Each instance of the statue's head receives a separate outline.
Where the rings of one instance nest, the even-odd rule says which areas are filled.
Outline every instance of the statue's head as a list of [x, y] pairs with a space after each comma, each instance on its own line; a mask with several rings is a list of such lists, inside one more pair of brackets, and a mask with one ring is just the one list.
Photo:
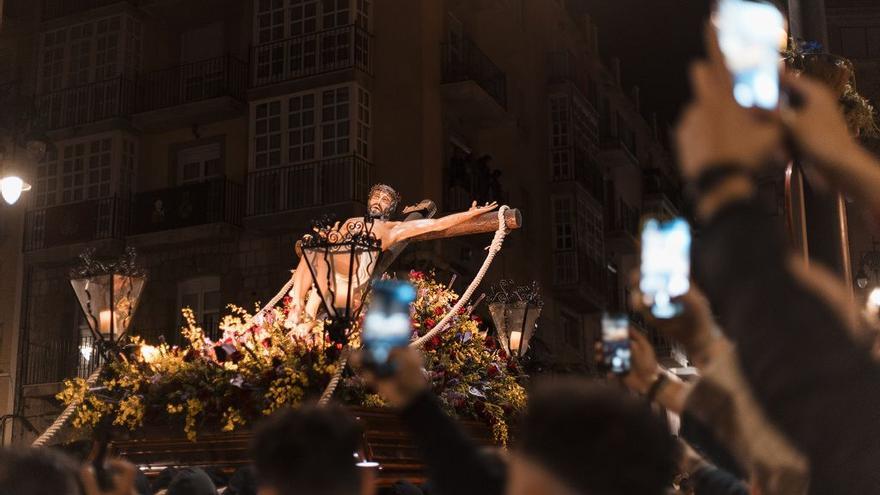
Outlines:
[[373, 186], [370, 191], [368, 197], [368, 213], [369, 217], [387, 220], [394, 214], [400, 201], [400, 195], [395, 189], [388, 185], [379, 183]]

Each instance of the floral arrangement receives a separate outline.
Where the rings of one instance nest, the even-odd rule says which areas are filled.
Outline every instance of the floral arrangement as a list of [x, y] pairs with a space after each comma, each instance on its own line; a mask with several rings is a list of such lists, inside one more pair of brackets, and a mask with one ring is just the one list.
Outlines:
[[[118, 359], [108, 364], [101, 375], [101, 386], [92, 388], [82, 379], [68, 380], [57, 398], [67, 405], [76, 404], [72, 424], [77, 429], [91, 429], [103, 420], [129, 430], [137, 430], [146, 425], [165, 424], [182, 429], [190, 440], [196, 440], [199, 431], [233, 431], [281, 408], [294, 406], [306, 399], [320, 394], [336, 370], [333, 350], [320, 321], [304, 336], [294, 336], [283, 326], [291, 309], [291, 299], [285, 298], [280, 306], [253, 314], [230, 304], [231, 313], [220, 322], [221, 337], [213, 342], [198, 325], [190, 309], [183, 309], [186, 325], [182, 330], [185, 346], [149, 345], [135, 336], [129, 339]], [[483, 420], [490, 426], [497, 441], [504, 444], [508, 437], [508, 419], [525, 406], [525, 391], [518, 383], [520, 369], [482, 328], [480, 318], [463, 311], [452, 319], [451, 326], [425, 344], [426, 366], [433, 388], [449, 412], [458, 416]], [[410, 279], [417, 289], [417, 298], [413, 306], [414, 338], [426, 334], [450, 309], [459, 296], [449, 288], [420, 272], [410, 272]], [[373, 407], [383, 405], [381, 399], [365, 390], [359, 379], [349, 375], [342, 383], [340, 398], [351, 405]], [[358, 346], [359, 328], [355, 325], [349, 345]]]

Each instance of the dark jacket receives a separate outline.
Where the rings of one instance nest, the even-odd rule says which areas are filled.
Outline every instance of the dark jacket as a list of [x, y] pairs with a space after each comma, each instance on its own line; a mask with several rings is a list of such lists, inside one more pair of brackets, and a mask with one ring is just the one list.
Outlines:
[[462, 429], [457, 423], [444, 412], [438, 399], [430, 391], [425, 391], [417, 397], [399, 413], [423, 457], [432, 484], [442, 495], [503, 495], [505, 490], [505, 473], [502, 467], [481, 452], [479, 447]]
[[811, 492], [816, 494], [857, 495], [880, 492], [880, 385], [880, 369], [864, 348], [853, 341], [844, 322], [825, 300], [802, 285], [787, 268], [788, 252], [780, 233], [755, 205], [743, 202], [726, 206], [706, 225], [694, 253], [694, 273], [718, 315], [724, 330], [737, 345], [744, 375], [767, 414], [809, 459], [811, 472]]

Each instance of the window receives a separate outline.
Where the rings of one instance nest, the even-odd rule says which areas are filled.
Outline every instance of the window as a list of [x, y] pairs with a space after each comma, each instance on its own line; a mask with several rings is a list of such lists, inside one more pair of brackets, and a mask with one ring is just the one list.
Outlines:
[[178, 184], [183, 184], [198, 183], [207, 180], [224, 176], [223, 165], [221, 155], [221, 145], [218, 141], [210, 144], [190, 147], [184, 149], [179, 152], [177, 157], [178, 171]]
[[356, 153], [369, 159], [371, 136], [370, 122], [371, 114], [369, 92], [359, 86], [351, 84], [295, 94], [281, 99], [258, 102], [253, 106], [254, 126], [253, 168], [262, 169], [288, 164], [294, 164]]
[[64, 146], [61, 170], [62, 197], [61, 202], [66, 203], [80, 201], [86, 199], [96, 199], [110, 196], [112, 141], [109, 137], [104, 139], [83, 142]]
[[117, 77], [122, 74], [131, 76], [139, 70], [141, 59], [141, 26], [140, 22], [128, 16], [118, 15], [73, 25], [42, 33], [39, 75], [39, 92], [45, 93]]
[[585, 254], [593, 260], [600, 261], [604, 259], [604, 232], [602, 218], [602, 212], [586, 201], [583, 195], [578, 197], [577, 206], [577, 238], [579, 251]]
[[572, 200], [568, 197], [557, 197], [552, 200], [553, 213], [554, 250], [558, 251], [574, 249], [573, 215]]
[[576, 91], [571, 94], [555, 94], [550, 96], [550, 159], [553, 179], [558, 180], [584, 179], [589, 175], [588, 171], [576, 170], [575, 165], [582, 167], [590, 166], [586, 157], [596, 156], [598, 149], [598, 127], [597, 118], [586, 102]]
[[311, 160], [315, 158], [315, 138], [316, 134], [315, 95], [311, 93], [291, 97], [289, 101], [288, 128], [288, 160], [293, 163]]
[[277, 100], [256, 105], [255, 126], [255, 165], [257, 169], [281, 165], [281, 101]]
[[255, 16], [254, 43], [262, 44], [349, 25], [356, 23], [362, 27], [367, 27], [369, 23], [371, 0], [257, 0], [255, 7]]
[[370, 157], [370, 94], [362, 88], [358, 87], [358, 113], [357, 150], [360, 155], [366, 157]]
[[350, 119], [349, 114], [350, 106], [349, 87], [344, 87], [322, 91], [322, 155], [327, 157], [346, 153], [350, 147]]
[[219, 320], [221, 307], [220, 280], [219, 276], [207, 276], [184, 280], [178, 284], [178, 308], [191, 308], [197, 323], [202, 327], [206, 336], [215, 340], [219, 337]]
[[48, 151], [36, 168], [36, 180], [34, 186], [33, 206], [38, 208], [87, 200], [106, 198], [116, 194], [126, 194], [132, 190], [137, 157], [136, 140], [117, 133], [57, 143], [54, 149]]
[[568, 97], [565, 95], [554, 95], [550, 97], [551, 158], [552, 174], [554, 179], [568, 179], [573, 178], [571, 162], [569, 110], [568, 107]]

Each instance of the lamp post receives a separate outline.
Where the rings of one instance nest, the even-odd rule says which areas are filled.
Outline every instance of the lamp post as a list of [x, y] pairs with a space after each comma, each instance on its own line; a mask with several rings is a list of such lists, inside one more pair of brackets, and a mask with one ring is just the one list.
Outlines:
[[374, 224], [370, 218], [359, 221], [349, 221], [340, 227], [325, 221], [315, 227], [315, 233], [304, 236], [301, 242], [303, 256], [309, 270], [327, 316], [328, 323], [325, 327], [325, 334], [329, 335], [331, 343], [339, 350], [347, 343], [352, 322], [359, 317], [363, 301], [371, 285], [372, 277], [381, 253], [381, 242], [372, 231]]
[[521, 360], [528, 350], [530, 341], [536, 329], [536, 322], [541, 312], [543, 304], [536, 281], [524, 286], [515, 286], [513, 282], [508, 280], [502, 280], [492, 291], [492, 295], [488, 298], [490, 314], [498, 332], [498, 339], [508, 356]]
[[110, 359], [113, 351], [128, 330], [146, 281], [146, 273], [135, 265], [135, 252], [133, 248], [128, 248], [124, 256], [115, 263], [105, 264], [93, 259], [93, 250], [88, 250], [81, 255], [82, 265], [72, 272], [70, 281], [84, 314], [95, 343], [95, 352], [106, 361]]

